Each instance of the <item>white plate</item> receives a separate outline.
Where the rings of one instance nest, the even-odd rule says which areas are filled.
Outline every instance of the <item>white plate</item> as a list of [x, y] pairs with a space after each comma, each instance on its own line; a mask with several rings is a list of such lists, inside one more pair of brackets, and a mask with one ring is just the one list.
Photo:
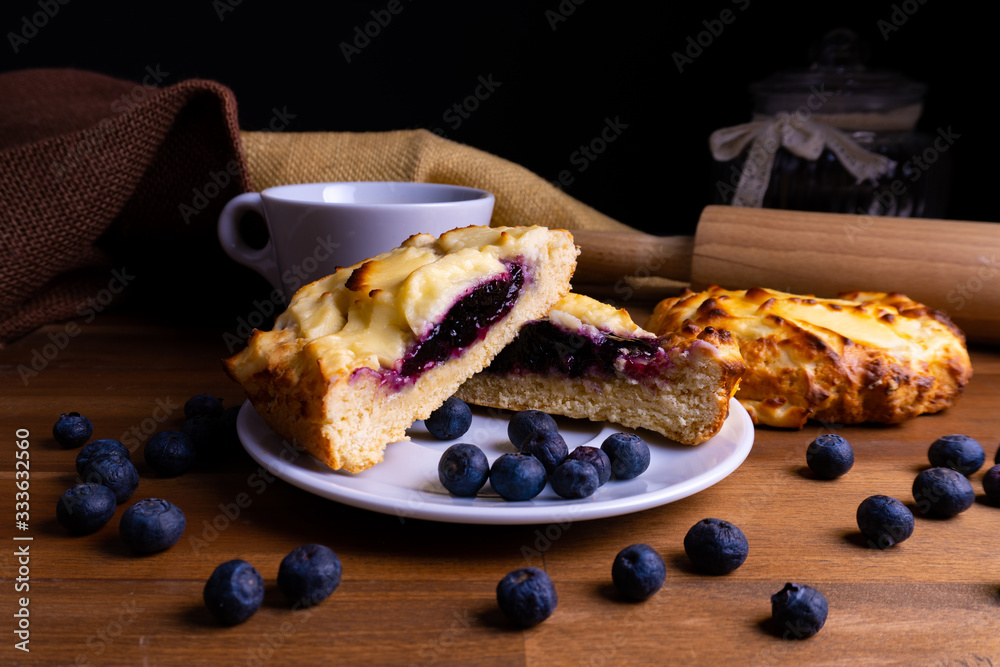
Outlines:
[[615, 424], [558, 418], [560, 430], [570, 449], [581, 445], [600, 446], [605, 438], [616, 431], [636, 432], [650, 444], [651, 464], [643, 474], [632, 480], [610, 480], [589, 498], [569, 501], [556, 495], [549, 486], [531, 501], [508, 502], [499, 497], [487, 483], [476, 498], [452, 497], [437, 480], [437, 465], [441, 455], [454, 442], [472, 442], [484, 450], [490, 462], [504, 452], [514, 451], [506, 432], [510, 412], [473, 407], [473, 425], [465, 435], [453, 441], [439, 441], [430, 436], [420, 421], [407, 432], [411, 440], [388, 445], [383, 462], [357, 475], [333, 470], [285, 442], [268, 427], [247, 401], [242, 408], [237, 423], [239, 436], [249, 454], [271, 474], [314, 494], [353, 506], [406, 518], [477, 524], [534, 524], [592, 519], [627, 514], [679, 500], [715, 484], [733, 472], [747, 458], [753, 443], [754, 429], [747, 411], [733, 398], [729, 416], [717, 436], [695, 447], [682, 445], [650, 431], [625, 429]]

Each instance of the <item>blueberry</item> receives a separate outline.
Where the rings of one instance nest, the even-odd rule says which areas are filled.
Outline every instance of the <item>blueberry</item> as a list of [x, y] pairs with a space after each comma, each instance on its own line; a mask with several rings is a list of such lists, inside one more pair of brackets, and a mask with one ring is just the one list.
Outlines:
[[117, 504], [113, 492], [106, 486], [91, 483], [89, 484], [79, 484], [67, 490], [58, 500], [56, 510], [57, 521], [71, 533], [79, 535], [92, 533], [109, 521], [114, 514]]
[[657, 551], [647, 544], [633, 544], [620, 551], [613, 562], [612, 571], [612, 580], [617, 590], [627, 599], [639, 601], [649, 598], [659, 590], [664, 583], [666, 575], [665, 563]]
[[77, 471], [82, 477], [88, 464], [97, 459], [109, 454], [114, 454], [126, 459], [130, 459], [130, 453], [127, 447], [117, 440], [107, 438], [93, 441], [82, 448], [76, 458], [75, 465]]
[[726, 574], [735, 570], [741, 566], [748, 556], [748, 542], [743, 532], [736, 526], [726, 521], [712, 518], [707, 518], [700, 521], [690, 528], [683, 541], [685, 551], [694, 566], [701, 571], [711, 574]]
[[61, 446], [68, 449], [77, 447], [84, 444], [92, 435], [93, 427], [89, 419], [76, 412], [62, 413], [53, 427], [53, 436]]
[[948, 468], [955, 470], [966, 476], [973, 474], [981, 468], [985, 461], [985, 452], [979, 442], [972, 438], [964, 435], [956, 434], [954, 435], [947, 435], [937, 439], [930, 447], [928, 451], [928, 458], [932, 466]]
[[567, 457], [568, 460], [578, 460], [585, 461], [592, 464], [597, 469], [599, 486], [605, 484], [611, 478], [611, 463], [607, 454], [599, 448], [590, 446], [578, 446], [570, 452]]
[[452, 440], [465, 434], [470, 428], [472, 421], [472, 412], [468, 405], [455, 396], [449, 398], [426, 419], [424, 423], [428, 431], [436, 438], [442, 440]]
[[912, 488], [912, 493], [920, 514], [940, 517], [952, 517], [968, 509], [975, 501], [975, 492], [967, 477], [957, 471], [943, 467], [934, 467], [923, 471], [916, 476]]
[[550, 481], [552, 488], [559, 496], [569, 499], [577, 499], [589, 497], [595, 493], [600, 485], [597, 470], [593, 465], [587, 462], [578, 460], [568, 460], [559, 464], [550, 476]]
[[498, 606], [510, 622], [521, 627], [532, 627], [547, 619], [555, 610], [558, 600], [554, 585], [550, 577], [540, 569], [532, 567], [526, 567], [509, 572], [498, 584], [496, 590]]
[[473, 444], [459, 443], [449, 447], [443, 454], [438, 464], [438, 477], [442, 485], [453, 495], [463, 497], [475, 496], [489, 478], [490, 470], [487, 457], [480, 448]]
[[989, 501], [995, 505], [1000, 505], [1000, 463], [990, 468], [984, 475], [982, 482], [984, 491]]
[[114, 494], [117, 503], [121, 504], [130, 498], [137, 489], [139, 482], [138, 472], [129, 459], [118, 454], [106, 454], [88, 462], [84, 467], [82, 477], [84, 482], [101, 484], [110, 488]]
[[221, 564], [213, 572], [206, 583], [203, 594], [205, 605], [213, 616], [225, 625], [237, 625], [249, 619], [260, 607], [263, 601], [264, 593], [263, 579], [257, 570], [249, 563], [240, 559], [234, 559]]
[[784, 638], [804, 639], [817, 634], [824, 625], [828, 615], [828, 603], [824, 595], [813, 587], [787, 582], [782, 590], [771, 596], [772, 616], [776, 631], [780, 632]]
[[558, 432], [558, 426], [554, 418], [549, 414], [536, 410], [526, 410], [515, 413], [508, 422], [508, 437], [512, 443], [519, 451], [525, 438], [532, 433], [539, 431], [547, 431]]
[[161, 431], [154, 434], [144, 446], [144, 457], [147, 464], [155, 471], [162, 476], [169, 477], [180, 475], [190, 469], [195, 459], [195, 447], [189, 436], [181, 431]]
[[333, 550], [323, 545], [315, 544], [307, 544], [295, 548], [283, 559], [279, 567], [277, 583], [279, 589], [285, 597], [297, 607], [310, 607], [318, 604], [331, 595], [338, 587], [341, 580], [342, 568], [340, 560]]
[[859, 529], [863, 536], [868, 540], [870, 545], [881, 549], [885, 549], [905, 540], [911, 536], [914, 529], [914, 518], [912, 512], [900, 501], [894, 498], [883, 495], [874, 495], [865, 499], [858, 507], [856, 516]]
[[124, 512], [119, 525], [119, 533], [122, 540], [134, 551], [140, 553], [152, 553], [164, 550], [174, 545], [181, 537], [186, 526], [186, 519], [182, 511], [171, 502], [157, 498], [148, 498], [136, 502]]
[[650, 461], [650, 453], [647, 443], [637, 435], [624, 433], [617, 433], [608, 437], [602, 444], [601, 448], [608, 456], [611, 463], [611, 469], [617, 479], [631, 479], [638, 476], [648, 468]]
[[242, 406], [234, 406], [226, 409], [216, 421], [214, 434], [220, 440], [220, 444], [226, 447], [232, 447], [236, 448], [240, 447], [240, 442], [237, 429], [237, 420]]
[[814, 439], [807, 448], [806, 457], [807, 465], [818, 478], [825, 479], [835, 479], [847, 473], [852, 467], [854, 463], [854, 454], [851, 445], [841, 436], [834, 434], [825, 434]]
[[219, 419], [205, 414], [199, 414], [186, 419], [182, 427], [182, 431], [189, 437], [194, 444], [197, 450], [214, 450], [219, 431], [218, 427]]
[[569, 451], [564, 439], [557, 431], [540, 430], [528, 434], [522, 442], [520, 452], [530, 454], [542, 462], [547, 474], [552, 474], [555, 469], [568, 455]]
[[213, 419], [220, 417], [224, 410], [222, 403], [222, 399], [217, 398], [210, 394], [201, 394], [190, 397], [186, 402], [184, 406], [184, 414], [186, 419], [201, 415], [207, 416]]
[[513, 501], [528, 500], [535, 497], [544, 489], [546, 482], [546, 473], [544, 465], [531, 454], [519, 453], [506, 453], [497, 458], [492, 465], [490, 471], [490, 481], [494, 491], [506, 500]]

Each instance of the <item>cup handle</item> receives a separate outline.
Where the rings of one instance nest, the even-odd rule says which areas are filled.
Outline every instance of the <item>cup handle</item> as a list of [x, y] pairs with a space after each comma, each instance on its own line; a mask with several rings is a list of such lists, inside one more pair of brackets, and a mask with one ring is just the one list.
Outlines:
[[270, 282], [272, 286], [281, 291], [281, 281], [273, 241], [269, 238], [265, 246], [259, 249], [253, 248], [246, 243], [239, 230], [239, 221], [246, 212], [255, 212], [264, 217], [261, 195], [257, 193], [244, 193], [230, 200], [223, 209], [220, 215], [218, 225], [218, 235], [221, 246], [228, 256], [239, 263], [255, 270]]

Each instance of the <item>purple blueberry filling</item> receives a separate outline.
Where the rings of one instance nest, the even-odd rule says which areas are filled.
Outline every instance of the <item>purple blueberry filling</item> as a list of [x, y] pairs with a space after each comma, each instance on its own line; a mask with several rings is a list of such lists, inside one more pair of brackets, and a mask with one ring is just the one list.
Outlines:
[[[424, 337], [412, 346], [393, 370], [384, 370], [379, 374], [394, 387], [398, 388], [445, 360], [457, 356], [466, 348], [485, 337], [489, 329], [511, 311], [525, 282], [525, 268], [519, 263], [504, 262], [508, 269], [505, 273], [495, 276], [471, 289], [456, 301], [443, 320]], [[354, 373], [367, 371], [371, 369], [359, 369]]]
[[486, 371], [498, 374], [529, 374], [559, 375], [574, 378], [598, 375], [613, 376], [617, 373], [623, 373], [638, 379], [658, 377], [672, 364], [656, 338], [628, 338], [596, 331], [591, 335], [568, 332], [554, 325], [548, 320], [539, 320], [524, 325], [516, 339], [496, 356]]

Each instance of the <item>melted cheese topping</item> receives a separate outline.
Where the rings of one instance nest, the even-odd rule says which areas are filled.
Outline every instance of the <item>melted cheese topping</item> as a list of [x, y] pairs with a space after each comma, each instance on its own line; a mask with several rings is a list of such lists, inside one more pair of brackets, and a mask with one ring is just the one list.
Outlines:
[[546, 227], [470, 227], [445, 233], [438, 239], [426, 234], [415, 235], [395, 249], [337, 272], [303, 287], [295, 294], [289, 307], [276, 320], [275, 331], [289, 332], [306, 341], [304, 348], [310, 358], [321, 362], [327, 371], [361, 368], [392, 368], [412, 344], [423, 337], [440, 322], [459, 299], [481, 283], [506, 273], [508, 269], [501, 259], [522, 261], [529, 267], [548, 244], [550, 232]]
[[574, 293], [570, 293], [556, 304], [549, 312], [548, 317], [553, 324], [569, 332], [584, 331], [588, 326], [601, 331], [622, 337], [656, 337], [652, 333], [645, 331], [635, 324], [625, 309], [618, 309], [590, 297]]

